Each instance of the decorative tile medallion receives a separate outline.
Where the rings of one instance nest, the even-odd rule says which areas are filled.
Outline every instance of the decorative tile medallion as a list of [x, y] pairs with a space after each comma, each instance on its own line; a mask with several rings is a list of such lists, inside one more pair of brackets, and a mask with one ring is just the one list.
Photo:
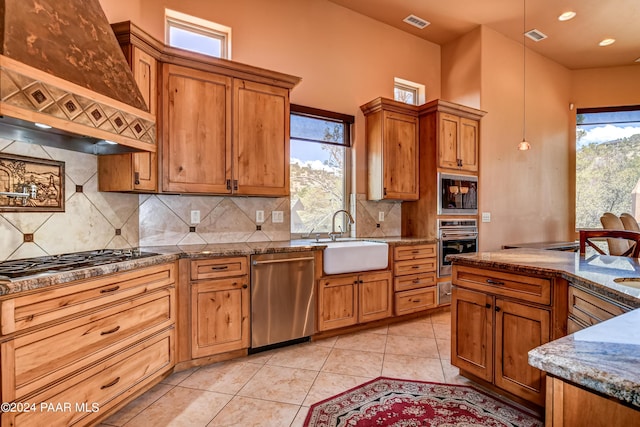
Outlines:
[[0, 153], [0, 212], [64, 212], [64, 162]]

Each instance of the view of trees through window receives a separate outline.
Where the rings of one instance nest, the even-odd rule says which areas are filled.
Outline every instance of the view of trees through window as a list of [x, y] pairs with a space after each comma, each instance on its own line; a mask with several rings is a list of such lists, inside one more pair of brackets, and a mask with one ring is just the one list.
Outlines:
[[[290, 163], [291, 217], [291, 232], [297, 234], [320, 233], [324, 234], [330, 232], [332, 227], [331, 221], [334, 212], [347, 206], [348, 198], [346, 188], [348, 170], [347, 159], [349, 123], [325, 117], [315, 117], [294, 112], [292, 106], [291, 122]], [[336, 223], [344, 228], [342, 215]]]
[[601, 228], [600, 216], [607, 211], [619, 215], [625, 211], [640, 219], [640, 106], [633, 109], [626, 108], [612, 109], [577, 109], [576, 160], [576, 228]]

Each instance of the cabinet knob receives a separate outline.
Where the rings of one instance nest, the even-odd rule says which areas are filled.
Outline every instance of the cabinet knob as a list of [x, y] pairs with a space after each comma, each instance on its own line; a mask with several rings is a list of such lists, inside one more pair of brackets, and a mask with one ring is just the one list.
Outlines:
[[139, 172], [134, 172], [134, 183], [135, 185], [139, 185], [140, 183], [139, 174], [140, 176]]
[[501, 308], [499, 306], [495, 306], [495, 311], [497, 312], [501, 311]]
[[486, 303], [485, 307], [488, 309], [492, 308], [491, 307], [491, 304], [487, 303]]
[[243, 289], [247, 289], [248, 287], [248, 285], [247, 284], [243, 284], [242, 287]]

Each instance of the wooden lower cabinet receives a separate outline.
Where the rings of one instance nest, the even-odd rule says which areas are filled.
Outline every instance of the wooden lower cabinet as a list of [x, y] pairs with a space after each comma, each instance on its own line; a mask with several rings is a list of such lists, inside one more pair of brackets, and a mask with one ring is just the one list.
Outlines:
[[2, 401], [23, 407], [27, 404], [34, 410], [2, 413], [1, 426], [51, 426], [90, 425], [102, 419], [138, 394], [143, 392], [171, 372], [175, 363], [175, 296], [176, 264], [169, 263], [74, 282], [4, 297], [0, 302], [2, 313], [2, 332], [0, 336], [1, 386]]
[[589, 391], [555, 377], [547, 376], [547, 393], [545, 423], [546, 427], [579, 427], [583, 426], [598, 427], [624, 427], [640, 425], [640, 410], [623, 404], [618, 400]]
[[394, 311], [396, 316], [422, 311], [436, 307], [438, 303], [437, 299], [436, 272], [437, 267], [436, 244], [426, 244], [424, 245], [407, 245], [394, 247], [393, 254], [394, 289]]
[[197, 260], [190, 261], [190, 309], [190, 347], [192, 359], [215, 355], [248, 348], [250, 344], [250, 294], [247, 257], [220, 257]]
[[[452, 304], [452, 364], [464, 371], [497, 387], [538, 406], [545, 406], [545, 372], [528, 365], [528, 351], [551, 340], [552, 316], [551, 306], [513, 299], [515, 285], [521, 282], [527, 291], [526, 298], [532, 298], [529, 282], [536, 278], [524, 277], [520, 279], [513, 274], [487, 270], [462, 268], [454, 268], [453, 277], [454, 282]], [[469, 282], [478, 289], [468, 289], [463, 286], [467, 277], [483, 277], [487, 289], [482, 289], [480, 281]], [[551, 292], [551, 283], [541, 281], [535, 285], [542, 286], [544, 296]], [[503, 291], [507, 296], [499, 295]]]
[[238, 278], [214, 280], [193, 284], [191, 288], [192, 330], [192, 357], [197, 358], [249, 347], [250, 343], [250, 325], [249, 321], [250, 305], [250, 292], [248, 288], [248, 282], [245, 276]]
[[334, 277], [327, 277], [320, 280], [318, 295], [318, 331], [324, 331], [386, 318], [392, 315], [392, 278], [390, 272], [379, 272], [377, 273], [365, 273], [358, 275], [342, 275]]

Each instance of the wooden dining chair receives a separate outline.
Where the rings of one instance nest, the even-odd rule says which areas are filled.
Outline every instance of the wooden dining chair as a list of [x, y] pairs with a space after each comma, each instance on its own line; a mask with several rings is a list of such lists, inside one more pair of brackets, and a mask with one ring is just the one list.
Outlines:
[[628, 213], [623, 213], [620, 215], [620, 219], [622, 223], [625, 230], [638, 231], [640, 231], [640, 227], [635, 217], [632, 215]]
[[[628, 252], [630, 245], [627, 240], [619, 238], [607, 238], [607, 242], [609, 253], [609, 255], [620, 256], [626, 256], [624, 254]], [[624, 230], [625, 228], [621, 219], [616, 215], [610, 212], [606, 212], [599, 218], [604, 230]]]

